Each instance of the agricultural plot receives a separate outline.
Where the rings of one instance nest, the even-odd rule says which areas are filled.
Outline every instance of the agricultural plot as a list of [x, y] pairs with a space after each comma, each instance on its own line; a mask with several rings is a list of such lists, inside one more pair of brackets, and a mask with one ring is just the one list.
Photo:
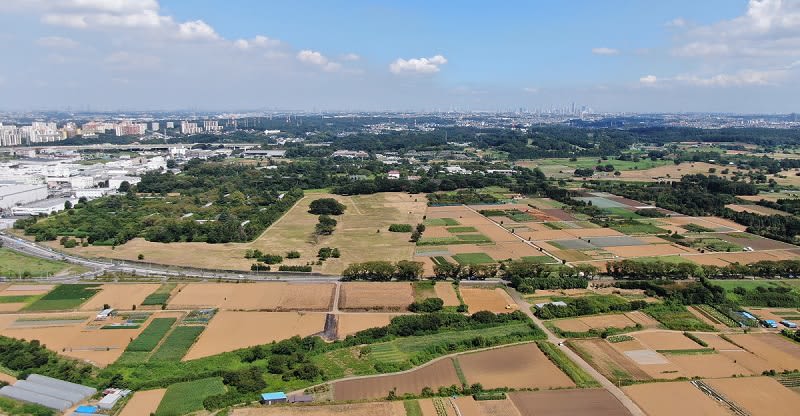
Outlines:
[[679, 382], [647, 383], [623, 387], [623, 391], [644, 411], [651, 416], [667, 416], [700, 414], [710, 416], [727, 416], [731, 414], [727, 407], [717, 402], [687, 381]]
[[518, 305], [513, 300], [507, 292], [501, 288], [489, 289], [466, 287], [462, 286], [460, 290], [462, 297], [469, 308], [470, 313], [486, 310], [496, 313], [506, 313], [517, 309]]
[[108, 304], [111, 308], [127, 310], [142, 303], [146, 297], [159, 288], [159, 284], [103, 284], [98, 294], [82, 305], [80, 309], [89, 311], [94, 310], [102, 310], [104, 305]]
[[378, 376], [340, 381], [332, 383], [334, 401], [356, 401], [360, 400], [386, 398], [390, 391], [394, 391], [399, 396], [408, 393], [417, 395], [426, 387], [430, 387], [435, 391], [438, 387], [456, 385], [461, 384], [455, 369], [450, 359], [442, 359], [430, 364], [417, 368], [412, 371], [395, 375]]
[[786, 212], [754, 204], [750, 205], [729, 204], [724, 206], [734, 211], [739, 212], [748, 212], [760, 215], [768, 216], [775, 215], [787, 216], [792, 215]]
[[447, 282], [441, 282], [434, 285], [435, 296], [443, 300], [445, 306], [458, 306], [460, 302], [457, 295], [455, 287], [451, 284]]
[[127, 346], [126, 351], [147, 352], [152, 351], [171, 328], [176, 321], [176, 318], [155, 318], [150, 323], [139, 335], [136, 339], [135, 339]]
[[388, 313], [345, 313], [337, 315], [337, 328], [336, 332], [339, 339], [343, 339], [347, 336], [366, 329], [378, 327], [382, 327], [388, 325], [393, 317], [398, 316], [398, 314]]
[[155, 413], [156, 416], [178, 416], [183, 415], [204, 409], [203, 402], [207, 397], [224, 393], [226, 389], [220, 376], [192, 381], [173, 384], [168, 387]]
[[365, 282], [345, 282], [341, 284], [339, 304], [339, 308], [343, 310], [364, 310], [387, 311], [405, 311], [410, 304], [414, 301], [413, 290], [411, 284], [399, 282], [371, 283]]
[[751, 377], [749, 378], [735, 378], [708, 380], [707, 384], [724, 397], [731, 400], [754, 416], [770, 416], [795, 415], [800, 407], [800, 395], [779, 384], [775, 379], [767, 377]]
[[170, 299], [168, 305], [170, 309], [187, 309], [218, 308], [224, 310], [286, 311], [288, 310], [325, 311], [330, 309], [335, 285], [328, 283], [302, 283], [266, 282], [264, 283], [190, 283], [179, 289], [177, 293]]
[[289, 338], [296, 335], [303, 337], [322, 332], [325, 325], [326, 313], [270, 312], [246, 312], [220, 311], [214, 317], [188, 352], [182, 359], [191, 360], [251, 346], [264, 344]]
[[522, 415], [574, 416], [586, 415], [601, 416], [619, 416], [630, 415], [627, 409], [610, 393], [604, 389], [580, 389], [578, 390], [560, 390], [525, 392], [512, 392], [508, 396]]
[[452, 257], [457, 263], [462, 265], [481, 264], [486, 264], [497, 263], [493, 258], [486, 254], [481, 252], [482, 253], [462, 253], [453, 255]]
[[550, 321], [552, 325], [562, 331], [567, 332], [583, 333], [592, 330], [602, 330], [608, 328], [615, 328], [620, 329], [636, 327], [637, 322], [644, 327], [656, 327], [658, 323], [640, 312], [630, 312], [623, 314], [614, 314], [590, 316], [575, 318], [561, 319]]
[[529, 388], [549, 389], [554, 388], [574, 387], [575, 383], [555, 366], [534, 343], [493, 349], [481, 352], [458, 355], [457, 360], [468, 384], [481, 383], [485, 388], [490, 389], [506, 387], [518, 389]]
[[[231, 416], [340, 416], [344, 415], [351, 416], [406, 416], [407, 414], [402, 401], [395, 401], [393, 402], [381, 402], [340, 404], [305, 406], [274, 406], [246, 408], [236, 408], [232, 410]], [[435, 412], [430, 416], [437, 416]], [[423, 415], [428, 416], [428, 412]]]
[[174, 283], [167, 283], [160, 285], [158, 289], [157, 289], [142, 300], [141, 305], [146, 306], [163, 305], [167, 304], [167, 302], [173, 291], [178, 285]]
[[179, 326], [173, 329], [171, 333], [165, 338], [163, 342], [149, 359], [153, 361], [179, 361], [184, 357], [206, 327], [197, 325], [199, 326]]
[[155, 390], [136, 391], [123, 409], [119, 414], [119, 416], [135, 416], [148, 415], [156, 411], [167, 389], [155, 389]]
[[89, 299], [96, 295], [100, 286], [99, 284], [64, 284], [58, 286], [54, 289], [25, 308], [26, 311], [68, 310], [77, 308]]
[[749, 360], [741, 363], [756, 373], [766, 370], [772, 370], [779, 371], [800, 369], [800, 345], [773, 333], [751, 333], [747, 334], [731, 334], [727, 336], [736, 344], [742, 347], [756, 356], [760, 360]]

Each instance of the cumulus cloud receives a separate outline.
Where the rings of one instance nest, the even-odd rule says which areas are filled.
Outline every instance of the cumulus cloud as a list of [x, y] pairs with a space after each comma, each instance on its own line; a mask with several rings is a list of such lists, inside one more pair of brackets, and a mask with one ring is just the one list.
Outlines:
[[70, 49], [75, 48], [79, 46], [78, 42], [72, 39], [64, 37], [56, 36], [48, 36], [40, 38], [36, 41], [37, 45], [44, 47], [58, 49]]
[[341, 64], [331, 61], [325, 56], [319, 52], [311, 50], [301, 50], [296, 56], [299, 61], [308, 64], [320, 67], [322, 69], [329, 72], [336, 71], [341, 69]]
[[591, 49], [591, 52], [596, 55], [608, 56], [619, 55], [620, 51], [617, 49], [605, 47], [599, 47]]
[[240, 49], [245, 49], [243, 50], [254, 48], [266, 48], [279, 46], [282, 43], [279, 41], [262, 35], [258, 35], [251, 39], [239, 39], [234, 42], [234, 46]]
[[640, 83], [647, 85], [652, 85], [658, 82], [658, 78], [654, 75], [648, 75], [641, 77], [639, 80]]
[[214, 40], [219, 39], [219, 36], [213, 28], [200, 19], [195, 21], [191, 21], [179, 24], [177, 36], [182, 39], [189, 40], [205, 39], [206, 40]]
[[446, 64], [448, 61], [443, 55], [436, 55], [429, 58], [413, 58], [408, 60], [400, 58], [390, 64], [390, 71], [395, 74], [401, 74], [405, 73], [416, 74], [428, 74], [440, 72], [440, 66]]
[[349, 53], [344, 55], [339, 58], [343, 61], [357, 61], [361, 59], [361, 57], [357, 54], [353, 53]]

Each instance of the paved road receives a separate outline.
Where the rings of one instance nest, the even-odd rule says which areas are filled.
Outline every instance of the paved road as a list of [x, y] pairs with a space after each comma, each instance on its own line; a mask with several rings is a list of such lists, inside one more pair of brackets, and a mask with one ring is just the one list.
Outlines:
[[601, 384], [601, 386], [607, 390], [617, 398], [623, 406], [627, 408], [633, 416], [645, 416], [645, 414], [638, 405], [625, 395], [623, 391], [602, 375], [578, 355], [564, 344], [565, 339], [558, 337], [547, 328], [540, 319], [533, 314], [531, 310], [531, 306], [519, 293], [509, 288], [509, 292], [522, 311], [532, 319], [536, 324], [540, 328], [546, 333], [548, 341], [558, 345], [561, 350], [575, 363]]

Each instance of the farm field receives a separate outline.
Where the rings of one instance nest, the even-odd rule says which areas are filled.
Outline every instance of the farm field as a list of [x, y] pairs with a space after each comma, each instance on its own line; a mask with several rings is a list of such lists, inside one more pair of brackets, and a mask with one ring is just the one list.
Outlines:
[[749, 212], [761, 215], [769, 216], [774, 215], [788, 216], [792, 215], [786, 212], [754, 204], [750, 205], [729, 204], [724, 206], [736, 212]]
[[767, 363], [768, 368], [755, 367], [750, 369], [758, 373], [764, 370], [771, 369], [778, 371], [800, 369], [800, 345], [773, 333], [750, 333], [748, 334], [732, 334], [728, 336], [732, 341], [756, 355], [761, 361], [743, 363], [744, 366]]
[[388, 325], [392, 318], [399, 315], [390, 313], [342, 313], [337, 315], [337, 338], [344, 339], [347, 335], [351, 335], [363, 330], [375, 327], [380, 327]]
[[474, 313], [479, 311], [486, 310], [496, 313], [506, 313], [517, 309], [518, 306], [503, 288], [490, 289], [476, 288], [461, 286], [459, 290], [465, 303], [468, 305], [470, 313]]
[[88, 301], [81, 306], [80, 310], [92, 311], [96, 310], [98, 311], [103, 309], [104, 304], [108, 304], [111, 308], [127, 310], [132, 309], [132, 306], [141, 304], [146, 297], [161, 286], [157, 284], [105, 284], [100, 287], [100, 291]]
[[370, 377], [340, 381], [332, 383], [333, 394], [335, 401], [342, 401], [372, 399], [385, 398], [391, 390], [395, 389], [398, 396], [408, 393], [418, 395], [424, 387], [431, 387], [434, 391], [441, 386], [460, 385], [460, 381], [453, 366], [452, 362], [448, 357], [435, 362], [401, 374]]
[[636, 311], [620, 314], [598, 315], [574, 318], [562, 319], [550, 321], [556, 327], [563, 331], [574, 332], [586, 332], [595, 329], [616, 328], [623, 329], [621, 328], [635, 327], [637, 322], [645, 328], [650, 328], [658, 326], [658, 322], [641, 312]]
[[575, 383], [555, 366], [542, 352], [535, 343], [530, 343], [459, 355], [457, 359], [468, 384], [480, 383], [487, 389], [506, 387], [518, 389], [525, 388], [537, 388], [544, 389], [574, 387]]
[[795, 415], [800, 407], [800, 395], [779, 384], [775, 379], [767, 377], [750, 377], [748, 378], [734, 378], [707, 380], [706, 383], [723, 396], [731, 400], [754, 416], [786, 416]]
[[405, 311], [410, 304], [414, 302], [413, 289], [410, 283], [396, 282], [375, 283], [363, 282], [345, 282], [341, 284], [339, 304], [339, 308], [343, 310], [364, 310], [387, 311]]
[[84, 273], [89, 270], [83, 267], [64, 262], [49, 260], [24, 254], [5, 248], [0, 248], [0, 276], [7, 277], [36, 277], [59, 276]]
[[169, 300], [168, 307], [172, 309], [183, 309], [216, 308], [227, 310], [283, 311], [288, 310], [328, 311], [332, 302], [334, 287], [333, 283], [302, 283], [266, 282], [264, 283], [191, 283], [179, 288], [177, 293]]
[[[231, 416], [340, 416], [344, 415], [351, 416], [406, 416], [406, 412], [402, 401], [395, 401], [393, 402], [383, 402], [323, 405], [305, 406], [259, 407], [247, 408], [237, 408], [232, 411]], [[435, 412], [432, 416], [436, 416]]]
[[100, 285], [96, 284], [63, 284], [58, 286], [25, 308], [26, 311], [70, 310], [78, 308], [85, 302], [97, 294]]
[[460, 303], [456, 293], [456, 290], [453, 285], [449, 282], [439, 282], [434, 286], [435, 296], [443, 300], [445, 306], [458, 306]]
[[324, 331], [326, 313], [272, 312], [246, 312], [220, 311], [212, 319], [197, 341], [183, 358], [183, 360], [190, 360], [256, 345], [264, 344], [289, 338], [295, 335], [306, 336]]
[[173, 384], [168, 387], [155, 413], [156, 416], [175, 416], [182, 415], [203, 409], [203, 400], [207, 397], [224, 393], [226, 389], [220, 377], [213, 377], [198, 380]]
[[622, 416], [630, 414], [611, 393], [603, 389], [580, 389], [576, 390], [560, 390], [525, 392], [515, 392], [509, 393], [509, 397], [522, 415], [574, 416]]
[[[625, 393], [650, 416], [667, 416], [700, 414], [710, 416], [731, 416], [728, 408], [706, 395], [687, 381], [674, 382], [648, 383], [628, 386], [622, 388]], [[680, 400], [676, 400], [679, 396]]]
[[[243, 258], [247, 249], [258, 249], [265, 253], [283, 254], [294, 249], [301, 253], [301, 259], [286, 259], [283, 264], [297, 265], [316, 260], [317, 250], [322, 247], [340, 247], [342, 256], [338, 259], [330, 258], [320, 266], [315, 266], [314, 271], [330, 274], [340, 274], [348, 264], [374, 260], [412, 260], [415, 244], [408, 242], [408, 233], [374, 232], [378, 229], [385, 229], [392, 223], [421, 224], [427, 201], [424, 194], [414, 195], [403, 193], [380, 193], [369, 195], [343, 196], [320, 193], [309, 193], [261, 235], [250, 243], [207, 244], [203, 243], [156, 243], [137, 238], [115, 248], [99, 246], [77, 247], [67, 251], [90, 257], [101, 257], [136, 261], [139, 254], [143, 254], [147, 262], [171, 265], [218, 269], [249, 270], [253, 260]], [[312, 201], [320, 198], [335, 198], [348, 207], [344, 214], [336, 218], [339, 223], [333, 235], [317, 238], [313, 234], [317, 216], [307, 212]], [[49, 242], [50, 247], [59, 248], [58, 242]]]
[[155, 390], [136, 391], [118, 416], [133, 416], [148, 415], [156, 411], [167, 389], [155, 389]]

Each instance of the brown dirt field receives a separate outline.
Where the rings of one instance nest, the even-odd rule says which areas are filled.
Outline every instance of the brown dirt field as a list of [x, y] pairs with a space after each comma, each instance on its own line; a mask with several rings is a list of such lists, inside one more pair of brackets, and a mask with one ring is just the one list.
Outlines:
[[766, 216], [775, 215], [787, 216], [792, 215], [786, 212], [758, 205], [747, 205], [729, 204], [724, 206], [736, 212], [748, 212]]
[[711, 235], [712, 236], [738, 245], [742, 247], [751, 247], [755, 250], [796, 249], [794, 245], [750, 234], [738, 233], [720, 233]]
[[748, 307], [746, 310], [760, 319], [764, 320], [769, 319], [779, 322], [784, 319], [774, 313], [775, 309], [765, 308], [756, 308]]
[[729, 263], [717, 257], [717, 253], [711, 253], [713, 254], [691, 255], [682, 255], [682, 257], [693, 262], [701, 265], [705, 265], [724, 266], [728, 265]]
[[623, 387], [623, 391], [646, 413], [651, 416], [697, 415], [712, 416], [730, 416], [728, 409], [705, 394], [688, 382], [682, 381], [680, 382], [671, 382], [640, 384]]
[[396, 388], [397, 395], [402, 395], [406, 393], [419, 394], [424, 387], [430, 387], [435, 391], [440, 386], [461, 385], [450, 358], [445, 358], [425, 366], [417, 368], [412, 371], [394, 375], [378, 376], [335, 382], [332, 386], [335, 401], [346, 401], [385, 398], [392, 389]]
[[446, 226], [426, 226], [424, 234], [425, 237], [450, 237], [454, 235], [454, 234], [448, 231]]
[[713, 348], [719, 351], [731, 350], [744, 351], [737, 346], [726, 341], [720, 336], [717, 334], [710, 333], [696, 332], [694, 335], [708, 344], [709, 348]]
[[470, 253], [482, 252], [497, 260], [503, 260], [511, 258], [516, 259], [526, 256], [531, 256], [542, 255], [536, 249], [518, 240], [513, 241], [505, 241], [494, 244], [485, 245], [463, 244], [446, 246], [446, 248], [451, 254]]
[[779, 199], [784, 197], [782, 196], [776, 195], [762, 194], [757, 195], [746, 195], [738, 196], [738, 198], [748, 201], [757, 202], [763, 199], [764, 200], [775, 202]]
[[574, 416], [626, 416], [631, 414], [612, 394], [603, 389], [580, 389], [578, 390], [561, 390], [530, 392], [511, 392], [509, 397], [522, 415]]
[[136, 416], [147, 415], [155, 412], [167, 389], [157, 389], [153, 390], [139, 391], [135, 392], [122, 411], [120, 412], [118, 416]]
[[634, 322], [634, 324], [639, 323], [645, 328], [652, 328], [657, 327], [660, 323], [648, 315], [642, 312], [638, 311], [634, 311], [632, 312], [628, 312], [624, 314], [626, 317]]
[[514, 404], [509, 398], [504, 400], [478, 401], [474, 401], [481, 413], [477, 416], [522, 416]]
[[743, 407], [753, 416], [769, 416], [796, 415], [800, 405], [800, 395], [790, 390], [771, 378], [767, 377], [751, 377], [747, 378], [739, 378], [708, 380], [707, 383], [719, 393]]
[[646, 169], [621, 171], [620, 177], [608, 177], [604, 179], [609, 179], [635, 181], [654, 181], [660, 179], [678, 179], [685, 175], [700, 173], [704, 174], [708, 174], [708, 168], [714, 168], [718, 171], [714, 174], [718, 176], [730, 177], [738, 168], [729, 166], [730, 173], [726, 175], [719, 173], [723, 168], [719, 165], [715, 165], [704, 162], [688, 162], [677, 165], [667, 165]]
[[437, 297], [441, 298], [444, 302], [444, 306], [458, 306], [460, 303], [456, 294], [455, 289], [451, 283], [447, 282], [438, 282], [434, 287], [435, 292]]
[[398, 311], [405, 310], [410, 304], [414, 302], [413, 293], [413, 289], [410, 283], [396, 282], [382, 282], [378, 283], [358, 282], [346, 282], [342, 284], [340, 291], [339, 308], [345, 310], [377, 310]]
[[[419, 402], [422, 412], [422, 416], [439, 416], [435, 408], [434, 399], [422, 399], [417, 401]], [[453, 406], [450, 398], [442, 398], [436, 400], [441, 400], [445, 406], [446, 416], [458, 416]], [[462, 415], [463, 416], [469, 416], [467, 415]]]
[[591, 340], [576, 340], [570, 341], [576, 348], [591, 356], [590, 364], [605, 376], [610, 379], [615, 379], [614, 373], [620, 371], [629, 374], [634, 380], [650, 380], [651, 377], [625, 356], [615, 349], [607, 341], [600, 339], [593, 339]]
[[[253, 260], [243, 258], [247, 249], [258, 249], [266, 253], [282, 254], [292, 250], [300, 251], [302, 258], [295, 260], [285, 260], [284, 264], [303, 264], [315, 258], [319, 247], [340, 247], [342, 258], [328, 260], [321, 266], [315, 266], [315, 271], [330, 274], [338, 274], [350, 263], [374, 260], [411, 260], [415, 245], [409, 241], [406, 233], [374, 232], [379, 229], [384, 230], [392, 223], [404, 223], [415, 224], [423, 221], [427, 201], [424, 195], [411, 195], [404, 193], [380, 193], [348, 197], [328, 194], [309, 194], [301, 200], [259, 237], [250, 243], [209, 244], [203, 243], [154, 243], [138, 238], [116, 248], [95, 246], [74, 248], [69, 251], [90, 257], [101, 257], [134, 260], [142, 253], [148, 262], [172, 265], [188, 265], [199, 268], [249, 270]], [[313, 231], [318, 217], [307, 212], [310, 201], [328, 197], [335, 198], [347, 206], [346, 212], [337, 218], [338, 223], [335, 233], [330, 237], [314, 238]]]
[[138, 306], [150, 294], [161, 286], [158, 284], [104, 284], [98, 294], [94, 296], [81, 306], [80, 310], [102, 310], [105, 303], [116, 309], [129, 310], [134, 305]]
[[320, 332], [324, 329], [326, 313], [268, 312], [242, 312], [222, 311], [216, 314], [183, 359], [188, 360], [200, 358], [251, 346], [265, 344], [289, 338], [296, 335], [303, 337]]
[[672, 244], [653, 244], [649, 245], [627, 246], [607, 247], [604, 249], [620, 257], [633, 258], [639, 257], [662, 256], [683, 254], [689, 252], [693, 252], [693, 250], [689, 250]]
[[10, 375], [0, 372], [0, 381], [5, 382], [9, 384], [14, 384], [17, 380], [16, 378]]
[[344, 339], [347, 335], [351, 335], [363, 330], [375, 327], [380, 327], [388, 325], [392, 318], [400, 314], [374, 313], [346, 313], [344, 314], [338, 314], [337, 335], [339, 339]]
[[702, 348], [701, 346], [684, 335], [680, 332], [674, 331], [648, 331], [630, 334], [648, 348], [655, 350], [669, 350], [692, 349]]
[[8, 285], [0, 292], [0, 296], [32, 295], [42, 295], [47, 293], [51, 291], [55, 286], [55, 285], [44, 284], [40, 285], [32, 284], [14, 284], [12, 285]]
[[620, 236], [624, 235], [624, 234], [610, 228], [582, 228], [578, 229], [568, 229], [562, 230], [575, 237], [593, 237], [616, 236]]
[[737, 253], [715, 253], [717, 258], [718, 258], [729, 263], [737, 262], [743, 264], [749, 264], [764, 260], [773, 261], [779, 259], [770, 252], [739, 252]]
[[726, 227], [734, 229], [738, 231], [745, 232], [746, 227], [733, 221], [719, 217], [713, 216], [711, 217], [703, 217], [708, 221], [721, 227]]
[[[690, 377], [714, 378], [727, 377], [742, 375], [753, 375], [753, 372], [739, 364], [734, 362], [729, 358], [720, 354], [706, 354], [702, 355], [668, 355], [667, 358], [675, 365], [681, 369], [680, 374]], [[662, 377], [665, 378], [673, 378], [671, 377]]]
[[[679, 216], [673, 216], [675, 217], [663, 218], [659, 220], [669, 224], [679, 226], [690, 224], [694, 224], [702, 226], [711, 229], [716, 229], [724, 226], [720, 224], [713, 220], [714, 217], [701, 217]], [[738, 226], [737, 229], [742, 226]]]
[[522, 344], [509, 347], [500, 348], [469, 354], [459, 355], [458, 360], [468, 384], [481, 383], [484, 387], [489, 389], [505, 387], [514, 388], [549, 388], [572, 387], [576, 385], [548, 359], [535, 344]]
[[356, 416], [405, 416], [406, 414], [402, 400], [401, 401], [385, 402], [361, 403], [332, 405], [316, 405], [270, 406], [247, 408], [238, 408], [233, 410], [231, 416], [335, 416], [339, 415]]
[[0, 303], [0, 312], [14, 312], [18, 311], [27, 305], [26, 303]]
[[[757, 356], [756, 359], [749, 357], [745, 357], [739, 360], [747, 367], [756, 372], [759, 368], [768, 369], [774, 369], [777, 371], [800, 369], [800, 355], [790, 341], [781, 339], [780, 335], [770, 333], [750, 334], [734, 334], [728, 335], [732, 340]], [[766, 363], [768, 368], [762, 368]], [[737, 353], [725, 354], [730, 356]]]
[[459, 290], [465, 303], [468, 305], [470, 313], [474, 313], [479, 311], [486, 310], [496, 313], [506, 313], [518, 309], [518, 306], [504, 289], [498, 288], [492, 289], [486, 289], [466, 287], [462, 286]]
[[302, 283], [266, 282], [264, 283], [191, 283], [184, 286], [171, 298], [168, 307], [173, 308], [213, 307], [228, 310], [293, 310], [326, 311], [330, 309], [335, 285], [328, 283]]
[[600, 315], [566, 319], [553, 321], [553, 325], [564, 331], [579, 332], [586, 332], [593, 328], [600, 329], [612, 327], [615, 328], [622, 328], [634, 326], [635, 322], [630, 319], [623, 314], [610, 314], [608, 315]]

